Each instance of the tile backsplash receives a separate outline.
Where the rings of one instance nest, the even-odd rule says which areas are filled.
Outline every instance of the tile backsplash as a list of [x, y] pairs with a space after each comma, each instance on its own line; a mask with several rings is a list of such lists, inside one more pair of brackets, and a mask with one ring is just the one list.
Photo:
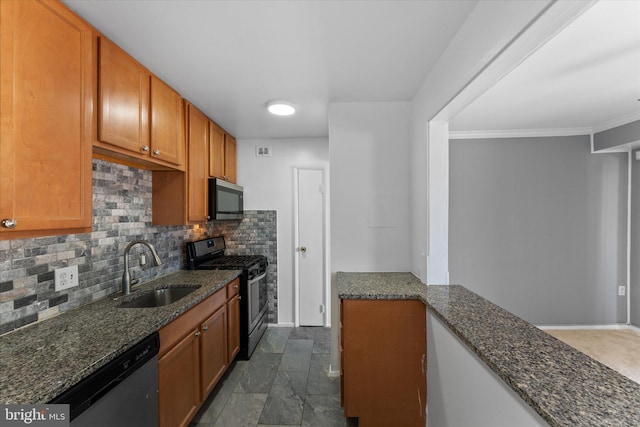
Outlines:
[[237, 221], [220, 221], [215, 223], [215, 235], [225, 235], [226, 253], [230, 255], [263, 255], [267, 257], [269, 264], [267, 271], [268, 297], [268, 305], [267, 322], [272, 323], [278, 323], [277, 309], [277, 211], [244, 211], [244, 219]]
[[[218, 223], [205, 226], [155, 226], [151, 225], [152, 172], [93, 159], [93, 228], [91, 233], [0, 241], [0, 334], [80, 306], [114, 293], [120, 290], [124, 264], [123, 255], [124, 249], [129, 242], [138, 239], [151, 241], [164, 264], [154, 267], [146, 247], [139, 245], [132, 248], [129, 259], [133, 277], [146, 281], [184, 268], [184, 242], [214, 235], [219, 229]], [[253, 223], [253, 219], [273, 217], [273, 230], [258, 232], [240, 231], [236, 235], [256, 240], [250, 244], [231, 238], [237, 247], [263, 247], [257, 240], [264, 237], [267, 242], [276, 232], [274, 211], [248, 211], [245, 220], [234, 222], [238, 229], [246, 230], [244, 225]], [[78, 265], [80, 286], [59, 292], [55, 292], [54, 273], [55, 268]], [[223, 224], [224, 233], [235, 234], [233, 224]], [[147, 264], [140, 267], [138, 260], [141, 253], [147, 254]], [[276, 266], [274, 245], [272, 261], [269, 251], [258, 252], [270, 256], [269, 262]], [[277, 289], [273, 273], [273, 289]], [[265, 248], [270, 248], [272, 243], [265, 243]], [[265, 221], [256, 221], [259, 225]]]

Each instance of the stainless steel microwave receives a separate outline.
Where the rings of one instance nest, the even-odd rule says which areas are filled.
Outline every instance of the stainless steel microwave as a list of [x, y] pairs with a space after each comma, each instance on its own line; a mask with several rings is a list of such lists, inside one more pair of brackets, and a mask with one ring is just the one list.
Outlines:
[[209, 209], [209, 216], [211, 220], [226, 220], [241, 219], [243, 216], [243, 187], [220, 179], [210, 178], [208, 191]]

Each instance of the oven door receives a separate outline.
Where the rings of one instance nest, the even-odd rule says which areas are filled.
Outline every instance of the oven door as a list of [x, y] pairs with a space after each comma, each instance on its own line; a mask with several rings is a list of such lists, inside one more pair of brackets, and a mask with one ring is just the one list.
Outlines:
[[248, 281], [249, 304], [248, 305], [248, 315], [249, 333], [252, 332], [263, 316], [267, 309], [267, 284], [266, 271], [258, 276]]

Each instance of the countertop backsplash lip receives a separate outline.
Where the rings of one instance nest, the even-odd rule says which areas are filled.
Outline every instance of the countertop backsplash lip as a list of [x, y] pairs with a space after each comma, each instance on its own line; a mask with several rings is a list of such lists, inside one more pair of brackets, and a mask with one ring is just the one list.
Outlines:
[[411, 273], [355, 273], [339, 272], [335, 278], [339, 299], [392, 299], [405, 298], [422, 300], [430, 311], [492, 370], [551, 426], [604, 425], [640, 426], [640, 385], [568, 345], [529, 323], [460, 285], [424, 285], [418, 278], [410, 279]]
[[117, 306], [126, 298], [111, 295], [86, 305], [0, 336], [0, 401], [4, 404], [44, 404], [92, 373], [140, 341], [203, 300], [241, 274], [240, 270], [194, 271], [181, 270], [139, 285], [138, 294], [159, 287], [188, 284], [201, 285], [199, 289], [170, 305], [154, 308], [122, 308]]

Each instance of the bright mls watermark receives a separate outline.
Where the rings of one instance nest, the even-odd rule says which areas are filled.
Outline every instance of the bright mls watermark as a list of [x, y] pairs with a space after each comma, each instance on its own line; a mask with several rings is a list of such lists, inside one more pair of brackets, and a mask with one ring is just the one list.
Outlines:
[[69, 405], [65, 404], [33, 405], [2, 405], [0, 407], [0, 427], [27, 426], [50, 427], [69, 427], [70, 423], [70, 412]]

